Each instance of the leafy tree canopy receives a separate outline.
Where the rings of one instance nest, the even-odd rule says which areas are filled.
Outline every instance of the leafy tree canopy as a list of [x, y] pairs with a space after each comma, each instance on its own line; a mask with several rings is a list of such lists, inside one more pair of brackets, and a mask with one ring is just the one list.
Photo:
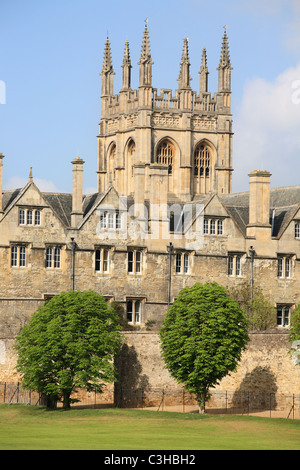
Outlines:
[[291, 320], [289, 338], [291, 342], [291, 347], [290, 351], [292, 355], [292, 360], [293, 360], [295, 364], [300, 365], [300, 303], [292, 313], [291, 318]]
[[72, 401], [70, 395], [80, 389], [85, 389], [89, 391], [102, 392], [103, 382], [113, 382], [115, 378], [115, 370], [113, 358], [118, 350], [121, 341], [119, 320], [117, 315], [102, 296], [92, 291], [68, 291], [56, 296], [39, 308], [33, 315], [30, 321], [21, 331], [16, 340], [16, 349], [18, 354], [17, 371], [21, 374], [23, 387], [35, 390], [45, 395], [53, 401], [62, 400], [64, 408], [69, 408]]
[[276, 319], [276, 309], [271, 301], [263, 295], [262, 291], [258, 286], [254, 286], [253, 291], [248, 281], [230, 290], [229, 295], [234, 298], [245, 312], [248, 322], [248, 326], [249, 330], [264, 331], [276, 328], [277, 324]]
[[223, 287], [214, 282], [202, 285], [198, 283], [191, 287], [183, 289], [174, 303], [169, 309], [165, 318], [160, 334], [163, 358], [172, 376], [180, 383], [184, 384], [185, 388], [196, 395], [200, 410], [203, 411], [209, 395], [209, 389], [213, 387], [225, 376], [231, 371], [235, 370], [248, 341], [247, 328], [247, 322], [244, 313], [235, 300], [231, 298]]

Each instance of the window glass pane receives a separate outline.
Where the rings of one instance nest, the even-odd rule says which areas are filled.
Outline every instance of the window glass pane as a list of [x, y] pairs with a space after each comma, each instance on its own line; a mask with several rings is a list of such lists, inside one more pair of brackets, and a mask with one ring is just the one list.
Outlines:
[[114, 228], [114, 215], [113, 213], [109, 213], [108, 216], [108, 228], [110, 228], [110, 229]]
[[100, 228], [106, 228], [106, 213], [101, 213], [100, 218]]
[[282, 306], [278, 306], [277, 309], [277, 326], [282, 326]]
[[121, 215], [118, 213], [116, 213], [116, 229], [120, 229], [121, 227]]
[[108, 266], [109, 266], [108, 262], [109, 258], [108, 259], [109, 255], [109, 254], [108, 250], [104, 249], [103, 252], [103, 272], [108, 272]]
[[51, 268], [52, 266], [52, 248], [50, 247], [49, 246], [46, 250], [46, 268]]
[[101, 269], [101, 250], [99, 249], [95, 251], [95, 271], [100, 271]]
[[215, 232], [215, 220], [211, 220], [210, 225], [210, 234], [213, 234], [214, 236]]
[[289, 326], [290, 314], [290, 309], [287, 305], [284, 309], [284, 326]]
[[135, 253], [136, 257], [136, 273], [141, 273], [141, 265], [142, 253], [138, 251]]
[[188, 273], [189, 269], [189, 256], [186, 252], [184, 255], [184, 273]]
[[282, 258], [278, 258], [278, 277], [282, 277], [283, 275], [283, 260]]
[[181, 271], [181, 255], [182, 254], [178, 253], [176, 255], [176, 273], [180, 273]]
[[25, 211], [23, 209], [19, 209], [19, 224], [25, 224]]
[[291, 275], [291, 260], [290, 258], [286, 258], [285, 263], [285, 275], [288, 279]]
[[58, 247], [56, 247], [54, 251], [54, 268], [60, 268], [60, 248]]
[[20, 251], [19, 266], [21, 267], [25, 267], [26, 265], [26, 247], [24, 246], [20, 246]]
[[129, 251], [128, 254], [128, 272], [131, 273], [133, 272], [133, 265], [134, 253], [133, 251]]
[[222, 220], [218, 220], [217, 227], [218, 233], [217, 231], [218, 235], [222, 235], [223, 233], [223, 222]]
[[204, 233], [204, 234], [208, 234], [208, 219], [204, 219], [204, 231], [203, 229]]
[[228, 259], [228, 275], [233, 275], [233, 260], [234, 262], [233, 256], [229, 256]]
[[135, 301], [135, 324], [140, 323], [140, 316], [141, 306], [141, 302], [139, 301]]
[[17, 246], [12, 246], [11, 249], [11, 266], [17, 266], [17, 262], [18, 250]]
[[35, 225], [40, 225], [40, 219], [41, 221], [40, 216], [40, 211], [36, 210], [35, 213]]
[[132, 322], [133, 318], [133, 303], [132, 301], [128, 301], [127, 304], [127, 318], [128, 322]]
[[30, 225], [33, 223], [32, 214], [32, 210], [27, 210], [27, 224]]

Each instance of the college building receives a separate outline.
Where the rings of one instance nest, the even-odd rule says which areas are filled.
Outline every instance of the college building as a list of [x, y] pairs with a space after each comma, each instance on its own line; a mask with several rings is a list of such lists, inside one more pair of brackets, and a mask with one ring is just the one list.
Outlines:
[[184, 38], [177, 90], [153, 88], [152, 79], [153, 62], [150, 49], [149, 31], [146, 25], [143, 35], [139, 66], [139, 87], [135, 90], [131, 88], [132, 67], [129, 46], [126, 40], [122, 70], [122, 89], [115, 95], [113, 86], [114, 72], [109, 38], [106, 39], [101, 78], [101, 119], [99, 124], [97, 166], [97, 193], [83, 194], [84, 159], [76, 155], [70, 164], [73, 177], [72, 194], [41, 192], [34, 181], [34, 169], [30, 169], [27, 183], [22, 189], [2, 190], [2, 173], [5, 169], [5, 156], [0, 153], [0, 338], [13, 339], [40, 304], [62, 291], [91, 289], [101, 294], [109, 301], [119, 302], [129, 323], [142, 330], [152, 325], [155, 330], [159, 328], [166, 312], [182, 288], [198, 282], [215, 281], [229, 288], [248, 282], [261, 288], [277, 309], [277, 327], [283, 329], [289, 326], [291, 312], [300, 300], [300, 186], [270, 189], [270, 171], [253, 169], [249, 175], [249, 189], [242, 193], [232, 194], [233, 157], [232, 152], [231, 76], [232, 70], [226, 28], [222, 39], [220, 60], [217, 67], [218, 89], [213, 95], [208, 89], [207, 51], [203, 49], [199, 72], [199, 85], [195, 91], [191, 87], [189, 41]]

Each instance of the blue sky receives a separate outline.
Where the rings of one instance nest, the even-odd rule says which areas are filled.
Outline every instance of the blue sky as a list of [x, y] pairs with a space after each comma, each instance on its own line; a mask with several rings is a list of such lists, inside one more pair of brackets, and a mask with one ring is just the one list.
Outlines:
[[42, 190], [70, 192], [72, 185], [72, 159], [78, 154], [85, 160], [84, 177], [85, 192], [95, 191], [96, 184], [97, 138], [100, 109], [101, 72], [105, 40], [108, 32], [111, 44], [114, 70], [114, 92], [118, 93], [121, 87], [122, 64], [125, 41], [129, 40], [132, 63], [132, 88], [138, 87], [138, 66], [145, 18], [148, 22], [153, 64], [153, 87], [176, 89], [184, 36], [188, 36], [193, 90], [199, 90], [199, 74], [202, 48], [207, 47], [209, 78], [209, 89], [213, 94], [217, 89], [217, 72], [224, 26], [227, 24], [232, 66], [232, 105], [234, 133], [233, 173], [233, 191], [248, 190], [248, 172], [254, 169], [266, 169], [272, 173], [271, 186], [300, 185], [300, 0], [294, 0], [167, 0], [144, 2], [133, 0], [122, 1], [109, 0], [0, 0], [1, 43], [0, 48], [0, 124], [0, 151], [5, 155], [3, 176], [4, 188], [9, 189], [25, 185], [32, 165], [34, 179]]

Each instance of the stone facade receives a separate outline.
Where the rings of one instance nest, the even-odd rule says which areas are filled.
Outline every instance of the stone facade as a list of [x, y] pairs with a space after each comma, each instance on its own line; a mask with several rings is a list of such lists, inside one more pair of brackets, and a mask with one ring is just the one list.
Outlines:
[[128, 321], [143, 331], [151, 323], [156, 331], [160, 327], [165, 313], [182, 288], [198, 282], [215, 281], [229, 288], [247, 282], [258, 284], [278, 309], [278, 328], [288, 327], [292, 310], [299, 302], [300, 282], [300, 186], [270, 189], [270, 172], [256, 170], [250, 173], [249, 192], [232, 194], [232, 163], [231, 68], [227, 32], [223, 36], [218, 73], [218, 91], [212, 95], [208, 90], [208, 74], [205, 48], [202, 54], [199, 92], [193, 91], [191, 85], [188, 39], [184, 40], [177, 90], [162, 89], [159, 93], [152, 85], [152, 62], [148, 28], [144, 31], [139, 68], [139, 89], [131, 90], [131, 63], [128, 42], [125, 46], [122, 89], [118, 95], [113, 92], [113, 69], [109, 39], [106, 41], [102, 73], [101, 118], [98, 138], [97, 177], [98, 191], [94, 194], [83, 195], [84, 160], [78, 156], [72, 160], [73, 180], [72, 194], [41, 192], [35, 183], [31, 169], [26, 187], [13, 190], [2, 190], [2, 167], [4, 155], [0, 154], [0, 335], [1, 344], [0, 381], [12, 376], [8, 363], [12, 363], [10, 343], [40, 304], [52, 296], [71, 289], [92, 289], [106, 297], [108, 301], [116, 300], [122, 304]]

